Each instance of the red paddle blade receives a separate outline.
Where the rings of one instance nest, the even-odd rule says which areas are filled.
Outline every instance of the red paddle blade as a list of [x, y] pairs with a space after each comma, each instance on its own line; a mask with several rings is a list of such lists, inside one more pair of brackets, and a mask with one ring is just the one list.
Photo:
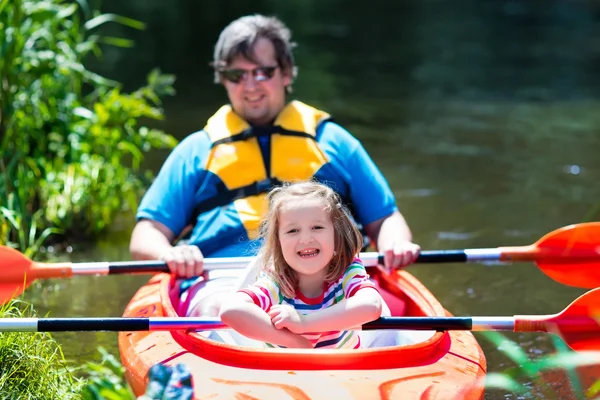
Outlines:
[[[551, 319], [548, 331], [559, 334], [568, 345], [574, 350], [579, 352], [584, 351], [600, 351], [600, 287], [586, 293], [575, 300], [564, 310]], [[552, 330], [554, 326], [557, 330]]]
[[577, 287], [588, 288], [600, 287], [600, 222], [592, 222], [572, 225], [556, 230], [542, 237], [534, 246], [538, 251], [536, 262], [539, 268], [547, 275], [553, 279], [564, 284]]
[[0, 304], [4, 304], [21, 293], [29, 284], [34, 277], [29, 273], [32, 267], [33, 262], [17, 250], [7, 247], [0, 247]]
[[572, 302], [571, 304], [558, 314], [530, 316], [523, 315], [514, 317], [514, 332], [532, 332], [537, 331], [554, 333], [558, 335], [574, 350], [579, 352], [586, 351], [600, 351], [600, 288], [596, 288], [584, 294]]
[[23, 284], [17, 285], [10, 283], [0, 283], [0, 305], [7, 303], [12, 299], [16, 298], [24, 291]]

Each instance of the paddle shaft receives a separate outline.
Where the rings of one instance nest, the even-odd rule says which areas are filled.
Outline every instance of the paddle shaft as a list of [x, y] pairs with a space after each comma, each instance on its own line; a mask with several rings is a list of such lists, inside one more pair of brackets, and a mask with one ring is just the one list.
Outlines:
[[[168, 266], [164, 261], [156, 260], [148, 261], [91, 262], [85, 263], [72, 263], [71, 267], [73, 275], [102, 275], [148, 273], [169, 272]], [[474, 261], [493, 260], [499, 260], [501, 257], [501, 252], [498, 248], [494, 249], [450, 250], [428, 251], [422, 251], [415, 262], [420, 263], [441, 263]], [[224, 257], [222, 258], [205, 258], [205, 270], [243, 268], [252, 261], [255, 257]], [[362, 252], [360, 257], [366, 266], [375, 266], [384, 262], [383, 255], [373, 252]]]
[[[55, 332], [78, 331], [160, 331], [183, 330], [206, 330], [225, 329], [229, 328], [217, 318], [170, 317], [131, 318], [127, 317], [118, 317], [114, 318], [0, 318], [0, 332]], [[515, 317], [382, 317], [374, 321], [362, 325], [361, 330], [432, 330], [437, 331], [458, 330], [481, 331], [513, 331], [515, 327]], [[537, 325], [538, 331], [546, 331]]]
[[[548, 233], [534, 244], [522, 246], [456, 250], [439, 250], [421, 251], [416, 263], [459, 263], [471, 261], [499, 261], [503, 262], [532, 261], [549, 277], [561, 283], [576, 287], [591, 288], [600, 287], [600, 254], [597, 249], [600, 241], [600, 222], [569, 225]], [[7, 268], [0, 268], [0, 301], [5, 302], [18, 295], [35, 279], [64, 278], [76, 275], [102, 275], [170, 272], [165, 262], [156, 260], [146, 261], [96, 262], [73, 263], [69, 262], [59, 263], [47, 263], [33, 262], [16, 250], [5, 246], [0, 246], [0, 259]], [[223, 258], [205, 258], [205, 270], [217, 269], [242, 268], [251, 262], [255, 257], [227, 257]], [[366, 266], [384, 265], [384, 257], [376, 253], [362, 252], [360, 256]]]

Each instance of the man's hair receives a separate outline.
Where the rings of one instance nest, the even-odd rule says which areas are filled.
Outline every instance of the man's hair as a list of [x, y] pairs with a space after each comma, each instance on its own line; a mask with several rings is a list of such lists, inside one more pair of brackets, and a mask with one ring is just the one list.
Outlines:
[[233, 21], [223, 29], [215, 46], [212, 65], [215, 70], [215, 83], [221, 83], [219, 70], [227, 67], [236, 57], [241, 56], [250, 61], [259, 64], [252, 49], [259, 38], [265, 38], [271, 41], [275, 49], [277, 63], [283, 72], [289, 73], [293, 81], [297, 74], [292, 51], [296, 44], [290, 41], [291, 37], [291, 32], [284, 23], [275, 17], [269, 17], [262, 15], [256, 14], [241, 17]]

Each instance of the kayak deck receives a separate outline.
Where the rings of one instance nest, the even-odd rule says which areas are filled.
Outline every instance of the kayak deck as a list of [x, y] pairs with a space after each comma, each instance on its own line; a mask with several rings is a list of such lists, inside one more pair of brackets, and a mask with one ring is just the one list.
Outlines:
[[[126, 376], [136, 395], [143, 394], [146, 383], [145, 378], [150, 366], [160, 362], [172, 365], [184, 362], [193, 373], [195, 399], [228, 399], [232, 398], [273, 399], [363, 399], [367, 398], [402, 399], [482, 399], [486, 362], [483, 352], [472, 334], [466, 331], [436, 332], [423, 336], [426, 340], [406, 345], [350, 350], [269, 349], [238, 346], [211, 340], [199, 333], [179, 331], [155, 331], [151, 332], [120, 332], [119, 345]], [[388, 276], [376, 269], [370, 269], [369, 273], [390, 307], [393, 315], [426, 316], [442, 316], [449, 315], [431, 293], [415, 278], [404, 270]], [[178, 299], [170, 295], [171, 279], [166, 273], [155, 276], [135, 294], [123, 315], [129, 317], [177, 317]]]

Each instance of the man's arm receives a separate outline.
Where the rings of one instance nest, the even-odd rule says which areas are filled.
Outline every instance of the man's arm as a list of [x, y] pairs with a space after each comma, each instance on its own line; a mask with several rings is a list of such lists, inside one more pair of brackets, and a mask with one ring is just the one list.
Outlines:
[[159, 222], [147, 219], [141, 219], [135, 226], [133, 230], [130, 242], [130, 253], [135, 260], [153, 260], [160, 259], [162, 255], [166, 253], [172, 249], [172, 242], [175, 236], [173, 232], [163, 224]]
[[364, 227], [366, 232], [378, 249], [382, 247], [385, 247], [384, 244], [392, 239], [407, 241], [412, 241], [412, 233], [404, 217], [400, 213], [399, 211], [395, 211], [394, 213], [368, 224]]
[[187, 137], [170, 153], [153, 182], [146, 192], [138, 208], [136, 215], [138, 221], [132, 233], [130, 241], [130, 251], [134, 259], [142, 260], [153, 259], [161, 259], [167, 262], [171, 271], [178, 276], [188, 277], [200, 275], [203, 269], [203, 257], [199, 247], [186, 245], [173, 247], [173, 243], [177, 236], [182, 234], [189, 222], [194, 205], [194, 195], [198, 184], [202, 181], [204, 171], [199, 166], [208, 153], [210, 146], [210, 142], [205, 134], [198, 132]]
[[364, 226], [365, 231], [376, 247], [384, 256], [384, 263], [387, 268], [393, 269], [408, 265], [416, 259], [420, 251], [420, 247], [412, 242], [412, 234], [405, 219], [398, 210], [389, 215]]
[[139, 260], [154, 260], [159, 259], [165, 261], [171, 270], [176, 276], [187, 277], [199, 276], [203, 270], [203, 256], [199, 248], [194, 245], [173, 246], [171, 243], [175, 237], [174, 233], [162, 223], [147, 219], [142, 219], [136, 225], [133, 230], [130, 245], [130, 251], [134, 259]]
[[360, 142], [342, 127], [334, 123], [329, 123], [323, 128], [321, 140], [329, 145], [335, 144], [337, 154], [344, 154], [346, 157], [337, 157], [335, 164], [341, 167], [339, 171], [343, 175], [349, 189], [349, 193], [358, 222], [363, 224], [364, 229], [376, 247], [384, 256], [385, 267], [390, 270], [407, 265], [414, 261], [418, 255], [420, 247], [412, 242], [412, 234], [405, 219], [398, 210], [395, 197], [386, 179]]

